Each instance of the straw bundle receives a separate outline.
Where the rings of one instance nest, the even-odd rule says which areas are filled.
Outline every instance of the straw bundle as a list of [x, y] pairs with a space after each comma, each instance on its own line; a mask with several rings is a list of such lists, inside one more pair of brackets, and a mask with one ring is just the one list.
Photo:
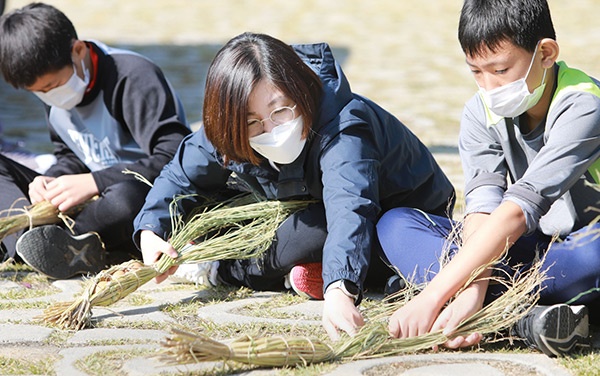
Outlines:
[[[306, 207], [310, 201], [264, 201], [256, 202], [256, 196], [243, 195], [216, 207], [199, 212], [184, 224], [179, 218], [173, 218], [175, 232], [169, 243], [179, 252], [179, 258], [162, 257], [153, 265], [137, 265], [133, 268], [130, 261], [104, 271], [92, 278], [84, 291], [74, 302], [55, 304], [45, 311], [42, 320], [46, 323], [66, 329], [79, 330], [89, 325], [92, 306], [108, 306], [124, 298], [155, 277], [163, 273], [172, 266], [187, 263], [196, 263], [229, 259], [240, 259], [258, 257], [270, 247], [276, 231], [282, 221], [293, 212]], [[190, 243], [207, 236], [197, 243]], [[113, 277], [115, 273], [119, 273], [118, 279]]]
[[362, 328], [360, 332], [337, 348], [339, 358], [363, 359], [417, 352], [442, 345], [450, 339], [471, 334], [476, 332], [484, 335], [496, 335], [512, 326], [519, 320], [526, 315], [539, 299], [539, 286], [546, 278], [546, 271], [541, 271], [542, 261], [540, 260], [530, 270], [523, 274], [518, 274], [509, 282], [496, 278], [489, 279], [506, 285], [507, 289], [503, 294], [491, 303], [460, 323], [453, 333], [447, 336], [443, 334], [441, 330], [410, 338], [398, 339], [389, 337], [387, 322], [392, 313], [402, 306], [409, 299], [387, 304], [378, 316], [372, 318], [371, 323]]
[[[67, 216], [59, 212], [57, 208], [47, 201], [43, 201], [23, 208], [11, 208], [0, 211], [0, 241], [7, 236], [24, 229], [36, 226], [59, 223], [61, 221], [67, 221]], [[81, 205], [67, 212], [67, 215], [80, 211]]]
[[[304, 338], [297, 344], [305, 346], [302, 350], [295, 350], [294, 354], [301, 353], [301, 357], [296, 357], [294, 362], [290, 361], [289, 343], [295, 338], [271, 337], [243, 338], [227, 345], [202, 336], [175, 330], [174, 335], [162, 343], [163, 348], [160, 357], [163, 362], [182, 364], [207, 361], [228, 360], [254, 365], [276, 367], [352, 359], [365, 359], [416, 352], [430, 349], [435, 346], [443, 345], [448, 339], [479, 332], [483, 335], [496, 334], [512, 326], [527, 313], [539, 298], [539, 285], [545, 278], [545, 271], [540, 271], [541, 261], [527, 273], [519, 274], [509, 283], [508, 290], [493, 302], [461, 323], [451, 335], [447, 336], [440, 331], [428, 333], [424, 335], [403, 339], [391, 338], [387, 328], [387, 322], [392, 313], [408, 301], [415, 290], [410, 289], [398, 295], [393, 303], [387, 303], [382, 309], [374, 308], [375, 314], [359, 332], [356, 336], [330, 346], [322, 342]], [[256, 344], [265, 345], [261, 347]]]
[[265, 337], [253, 339], [247, 335], [228, 344], [221, 343], [203, 335], [196, 335], [172, 328], [174, 336], [165, 340], [162, 344], [169, 351], [162, 358], [166, 363], [175, 364], [186, 364], [199, 362], [220, 361], [230, 361], [267, 367], [293, 366], [324, 362], [332, 360], [335, 355], [333, 348], [324, 342], [303, 337]]
[[44, 320], [65, 329], [79, 330], [86, 326], [91, 317], [91, 306], [107, 306], [116, 302], [138, 289], [142, 285], [156, 276], [156, 272], [154, 268], [145, 266], [139, 261], [132, 260], [113, 267], [99, 273], [93, 278], [87, 280], [82, 293], [78, 300], [71, 302], [65, 302], [56, 304], [47, 309], [44, 313]]

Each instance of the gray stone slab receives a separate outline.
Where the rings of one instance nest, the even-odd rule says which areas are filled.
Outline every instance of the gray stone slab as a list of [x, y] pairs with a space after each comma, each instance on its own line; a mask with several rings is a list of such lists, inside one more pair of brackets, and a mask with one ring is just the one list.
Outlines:
[[[523, 374], [523, 370], [529, 369], [538, 375], [549, 376], [571, 376], [568, 371], [543, 354], [483, 354], [458, 352], [459, 353], [427, 354], [399, 356], [357, 361], [344, 364], [338, 367], [334, 371], [327, 373], [327, 376], [363, 376], [367, 370], [373, 371], [373, 368], [389, 365], [391, 371], [393, 363], [409, 364], [409, 369], [397, 374], [406, 375], [440, 375], [436, 370], [444, 368], [428, 368], [433, 373], [405, 373], [409, 371], [418, 372], [427, 370], [427, 367], [436, 367], [442, 365], [451, 369], [454, 373], [446, 374], [442, 373], [441, 375], [452, 376], [472, 376], [479, 375], [494, 376], [486, 366], [486, 372], [470, 373], [470, 370], [483, 364], [487, 365], [502, 375], [508, 374], [512, 375]], [[512, 369], [517, 372], [503, 372]], [[501, 364], [502, 367], [496, 366]]]
[[429, 376], [433, 375], [440, 376], [479, 376], [483, 375], [490, 376], [504, 376], [505, 373], [489, 365], [477, 363], [465, 363], [463, 364], [449, 364], [426, 366], [413, 368], [403, 372], [401, 376]]
[[192, 289], [190, 290], [156, 291], [150, 292], [144, 291], [140, 291], [140, 293], [143, 293], [150, 297], [153, 301], [153, 305], [175, 304], [180, 302], [189, 301], [207, 294], [207, 292], [201, 291], [196, 291]]
[[67, 342], [69, 345], [84, 344], [95, 342], [115, 340], [146, 341], [158, 344], [169, 334], [167, 332], [156, 330], [133, 329], [121, 328], [116, 329], [104, 328], [95, 328], [93, 329], [87, 329], [76, 332]]
[[44, 296], [37, 297], [35, 298], [23, 299], [20, 301], [27, 302], [36, 302], [40, 301], [45, 302], [54, 302], [73, 301], [79, 295], [82, 290], [82, 285], [80, 279], [71, 279], [69, 280], [59, 280], [52, 282], [52, 286], [60, 289], [60, 292]]
[[323, 301], [316, 301], [313, 300], [277, 309], [277, 311], [288, 313], [296, 313], [301, 314], [308, 317], [314, 317], [314, 321], [320, 323], [321, 318], [323, 309]]
[[43, 311], [42, 309], [13, 309], [9, 310], [0, 310], [0, 323], [5, 323], [16, 322], [24, 324], [27, 323], [34, 323], [38, 317], [42, 315]]
[[0, 290], [6, 290], [17, 289], [22, 287], [21, 285], [13, 281], [9, 280], [0, 280]]
[[205, 319], [210, 320], [218, 324], [236, 323], [240, 324], [262, 322], [275, 323], [287, 325], [313, 325], [320, 324], [319, 320], [285, 319], [250, 316], [237, 313], [235, 311], [251, 304], [255, 304], [269, 301], [270, 297], [265, 298], [259, 297], [252, 297], [250, 298], [244, 299], [212, 305], [200, 308], [197, 312], [199, 317]]
[[133, 307], [129, 306], [116, 308], [108, 307], [97, 307], [93, 308], [93, 315], [91, 319], [101, 321], [124, 321], [128, 322], [145, 321], [172, 322], [174, 321], [171, 317], [161, 311], [158, 306], [152, 305], [147, 306]]
[[0, 343], [10, 343], [33, 342], [41, 342], [47, 339], [52, 334], [54, 330], [49, 328], [33, 325], [11, 324], [0, 324]]
[[64, 376], [87, 376], [88, 374], [78, 369], [75, 365], [77, 361], [95, 353], [119, 350], [127, 351], [140, 348], [149, 349], [157, 348], [157, 345], [124, 345], [120, 346], [100, 346], [78, 347], [66, 348], [59, 352], [62, 358], [55, 364], [55, 370], [57, 375]]
[[128, 376], [144, 376], [162, 374], [174, 374], [187, 372], [189, 373], [212, 370], [216, 366], [223, 363], [208, 362], [182, 365], [170, 365], [162, 362], [156, 358], [150, 358], [138, 357], [125, 362], [122, 369]]

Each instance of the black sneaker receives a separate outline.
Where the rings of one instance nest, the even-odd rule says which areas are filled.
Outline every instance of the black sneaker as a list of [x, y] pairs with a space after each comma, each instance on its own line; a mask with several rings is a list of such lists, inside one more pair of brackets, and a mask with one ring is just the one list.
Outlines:
[[523, 339], [528, 346], [539, 349], [545, 354], [551, 357], [564, 355], [568, 353], [578, 344], [582, 344], [588, 342], [589, 328], [589, 319], [587, 307], [581, 305], [575, 306], [571, 306], [564, 304], [557, 304], [549, 306], [535, 306], [527, 315], [517, 322], [514, 328], [514, 332]]
[[395, 273], [394, 275], [390, 277], [387, 281], [385, 286], [384, 287], [384, 297], [386, 297], [394, 294], [405, 288], [406, 288], [406, 284], [405, 279], [396, 274]]
[[53, 279], [66, 279], [78, 274], [97, 273], [105, 268], [105, 255], [104, 246], [98, 234], [92, 232], [76, 236], [72, 236], [59, 226], [49, 225], [34, 228], [26, 232], [16, 242], [16, 252], [22, 259], [26, 263], [35, 270]]

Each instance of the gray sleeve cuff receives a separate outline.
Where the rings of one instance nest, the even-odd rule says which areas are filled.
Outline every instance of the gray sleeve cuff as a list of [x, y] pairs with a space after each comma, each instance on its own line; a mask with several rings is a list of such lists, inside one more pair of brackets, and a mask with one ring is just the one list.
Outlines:
[[497, 186], [480, 186], [470, 191], [465, 197], [466, 205], [465, 215], [475, 213], [490, 213], [498, 207], [502, 201], [504, 193], [504, 188]]
[[551, 204], [550, 200], [522, 186], [515, 184], [510, 187], [507, 191], [504, 200], [510, 201], [518, 205], [522, 210], [525, 216], [527, 229], [526, 235], [528, 235], [534, 232], [537, 228], [541, 217], [549, 211]]

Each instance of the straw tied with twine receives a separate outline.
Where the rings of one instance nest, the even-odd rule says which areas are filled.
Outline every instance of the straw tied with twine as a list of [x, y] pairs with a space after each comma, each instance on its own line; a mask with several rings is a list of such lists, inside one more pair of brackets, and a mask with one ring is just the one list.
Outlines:
[[21, 230], [36, 226], [60, 223], [62, 221], [71, 229], [73, 221], [69, 216], [79, 212], [86, 204], [78, 205], [65, 213], [61, 213], [57, 208], [47, 201], [43, 201], [36, 204], [27, 206], [22, 208], [11, 208], [0, 211], [0, 241], [7, 236], [15, 233]]
[[132, 260], [110, 268], [85, 281], [83, 292], [75, 301], [57, 303], [45, 310], [42, 319], [45, 323], [65, 329], [79, 330], [89, 326], [92, 314], [91, 309], [95, 306], [110, 306], [135, 291], [142, 285], [176, 265], [231, 259], [241, 259], [258, 257], [270, 247], [278, 227], [291, 213], [306, 207], [313, 201], [292, 200], [288, 201], [267, 201], [253, 194], [244, 194], [213, 206], [204, 206], [186, 221], [177, 212], [177, 199], [171, 203], [171, 212], [173, 227], [172, 236], [169, 242], [179, 253], [178, 258], [162, 257], [153, 265], [144, 265], [138, 261]]

